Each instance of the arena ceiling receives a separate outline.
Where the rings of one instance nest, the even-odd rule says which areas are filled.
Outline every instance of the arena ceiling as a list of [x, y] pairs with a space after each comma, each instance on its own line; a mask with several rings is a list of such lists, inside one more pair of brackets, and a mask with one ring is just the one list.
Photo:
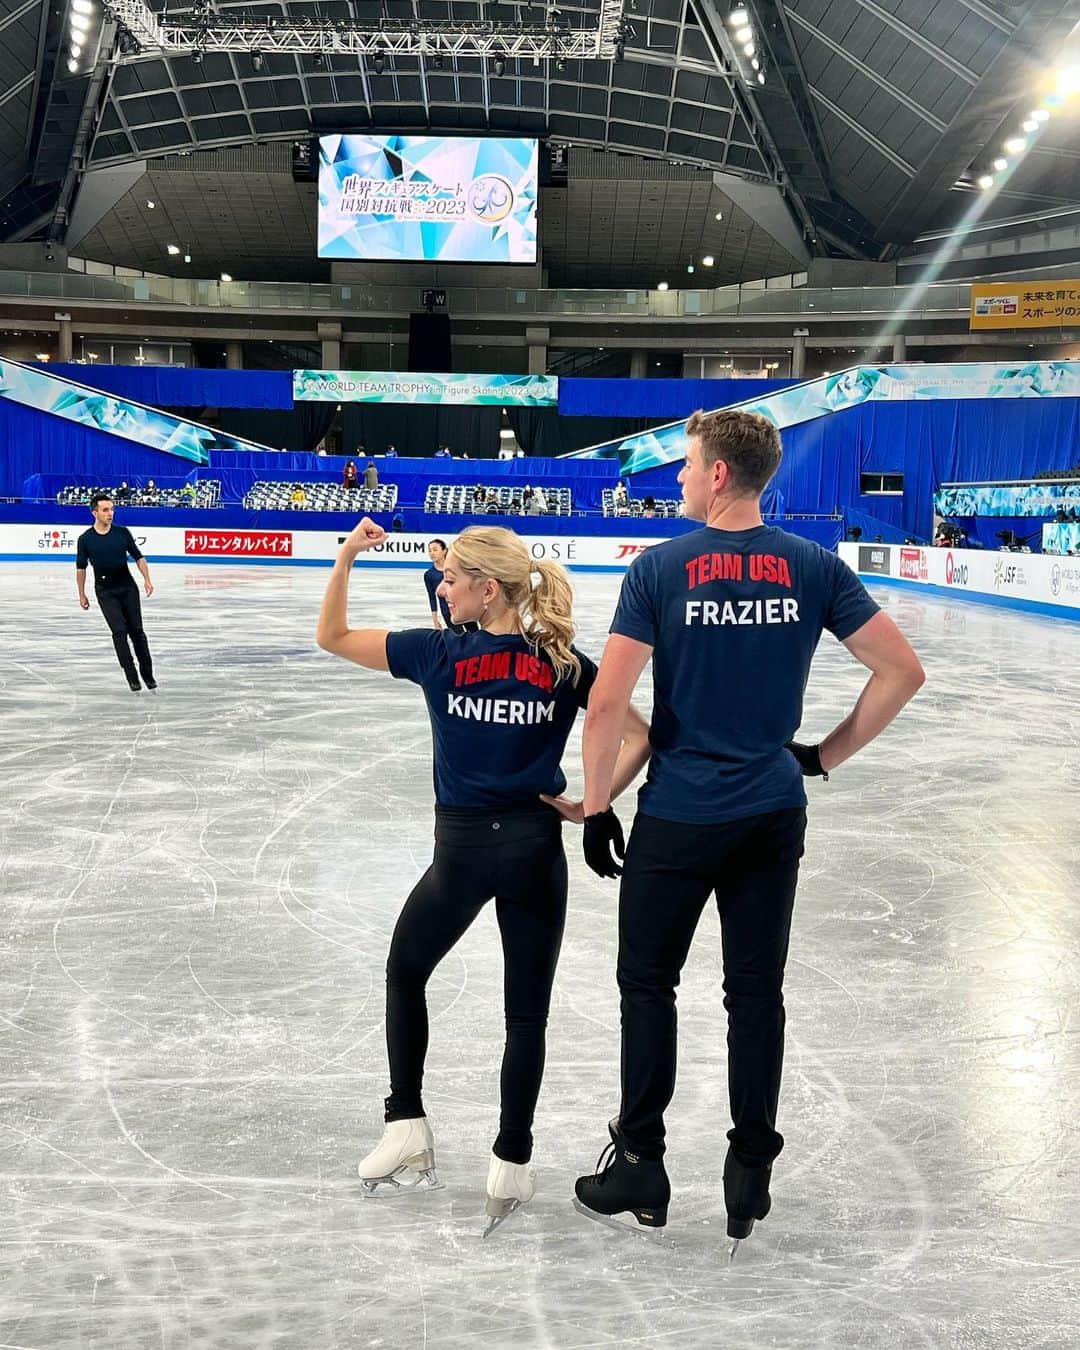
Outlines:
[[[117, 58], [116, 26], [106, 23], [98, 61], [70, 76], [61, 60], [69, 0], [49, 11], [37, 0], [0, 0], [0, 239], [63, 239], [85, 175], [145, 161], [154, 192], [128, 185], [76, 250], [87, 256], [153, 271], [178, 271], [159, 252], [169, 229], [213, 242], [197, 273], [242, 272], [243, 260], [276, 259], [287, 275], [322, 276], [312, 256], [313, 199], [309, 185], [286, 186], [278, 158], [236, 172], [225, 148], [291, 141], [323, 130], [478, 130], [534, 134], [574, 147], [566, 189], [542, 201], [545, 260], [552, 285], [650, 285], [707, 251], [718, 257], [713, 283], [797, 270], [808, 255], [887, 259], [922, 232], [953, 226], [972, 205], [975, 181], [1051, 85], [1063, 62], [1080, 62], [1076, 39], [1080, 0], [746, 0], [767, 81], [748, 83], [728, 23], [734, 0], [626, 0], [627, 36], [623, 60], [508, 62], [501, 78], [480, 57], [457, 57], [437, 71], [419, 57], [395, 57], [378, 75], [364, 57], [267, 53], [257, 69], [246, 51]], [[1080, 203], [1080, 162], [1075, 111], [1062, 107], [984, 203], [983, 215], [1006, 218], [1046, 214]], [[543, 20], [548, 8], [427, 0], [388, 0], [380, 7], [338, 0], [234, 5], [222, 0], [220, 13], [367, 19]], [[777, 232], [723, 186], [739, 180], [774, 186], [795, 229]], [[572, 28], [596, 23], [600, 0], [576, 0], [558, 6]], [[188, 154], [204, 167], [197, 173], [176, 169]], [[160, 214], [141, 222], [147, 198]]]

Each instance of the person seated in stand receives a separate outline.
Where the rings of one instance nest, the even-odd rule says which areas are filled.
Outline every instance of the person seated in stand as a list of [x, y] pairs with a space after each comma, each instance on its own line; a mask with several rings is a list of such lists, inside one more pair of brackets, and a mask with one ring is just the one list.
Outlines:
[[342, 488], [350, 491], [359, 488], [359, 479], [357, 467], [354, 460], [350, 459], [344, 467], [342, 477]]
[[436, 452], [435, 458], [452, 458], [452, 452], [447, 444], [441, 444]]
[[645, 496], [643, 503], [643, 509], [642, 514], [644, 518], [655, 518], [657, 514], [655, 499], [651, 496]]
[[182, 487], [180, 493], [181, 505], [188, 507], [195, 507], [197, 496], [197, 490], [194, 482], [188, 481]]
[[395, 444], [391, 443], [386, 446], [384, 453], [384, 457], [398, 457], [398, 453]]
[[543, 514], [540, 504], [539, 498], [537, 494], [532, 494], [525, 505], [525, 514], [532, 516], [538, 516]]
[[160, 491], [152, 477], [147, 483], [143, 493], [143, 503], [156, 506], [160, 503]]
[[538, 509], [539, 514], [546, 515], [551, 513], [551, 508], [542, 487], [537, 487], [534, 492], [533, 499]]
[[623, 480], [619, 480], [613, 494], [614, 504], [616, 508], [624, 506], [628, 506], [629, 496], [626, 484]]
[[363, 485], [365, 489], [376, 489], [379, 485], [379, 473], [373, 459], [369, 458], [364, 473]]
[[502, 509], [497, 498], [493, 495], [486, 508], [486, 514], [497, 514], [501, 513]]
[[116, 491], [115, 498], [117, 502], [130, 502], [132, 495], [131, 490], [126, 480], [124, 480]]
[[297, 510], [301, 510], [306, 508], [307, 501], [306, 492], [301, 484], [297, 483], [293, 485], [290, 496], [290, 509]]
[[474, 488], [472, 494], [472, 502], [475, 507], [482, 507], [487, 502], [487, 491], [483, 484], [477, 484]]
[[533, 488], [527, 484], [524, 489], [522, 495], [522, 501], [527, 504], [533, 498], [534, 494]]
[[508, 515], [521, 515], [521, 505], [516, 501], [512, 499], [507, 505], [504, 513]]

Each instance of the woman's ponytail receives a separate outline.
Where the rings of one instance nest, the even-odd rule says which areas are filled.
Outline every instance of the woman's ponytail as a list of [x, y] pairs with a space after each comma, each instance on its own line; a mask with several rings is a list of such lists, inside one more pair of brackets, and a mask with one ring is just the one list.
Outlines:
[[531, 590], [522, 608], [522, 619], [526, 638], [544, 650], [551, 660], [558, 679], [569, 678], [575, 686], [581, 674], [581, 661], [572, 646], [575, 633], [572, 612], [573, 594], [567, 571], [560, 565], [546, 559], [532, 563], [532, 570], [539, 575], [539, 582]]

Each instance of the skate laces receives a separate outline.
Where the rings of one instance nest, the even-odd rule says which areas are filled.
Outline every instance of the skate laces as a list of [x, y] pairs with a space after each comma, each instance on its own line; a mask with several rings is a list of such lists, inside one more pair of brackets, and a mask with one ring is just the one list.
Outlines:
[[595, 1172], [596, 1179], [600, 1184], [605, 1180], [607, 1171], [613, 1166], [616, 1160], [616, 1147], [613, 1142], [609, 1142], [602, 1151], [597, 1161]]

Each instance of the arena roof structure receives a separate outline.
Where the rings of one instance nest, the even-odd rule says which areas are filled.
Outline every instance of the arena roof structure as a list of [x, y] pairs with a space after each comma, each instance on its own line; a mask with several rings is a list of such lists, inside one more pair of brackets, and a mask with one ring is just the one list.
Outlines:
[[[811, 257], [889, 260], [924, 233], [952, 229], [979, 198], [982, 219], [1049, 218], [1080, 206], [1075, 89], [1080, 88], [1080, 0], [576, 0], [555, 7], [430, 0], [306, 3], [145, 5], [142, 0], [0, 1], [0, 241], [55, 241], [105, 263], [164, 273], [319, 279], [327, 274], [313, 249], [314, 186], [294, 180], [286, 157], [293, 142], [336, 130], [490, 132], [541, 136], [552, 147], [558, 173], [541, 200], [543, 258], [552, 285], [648, 285], [706, 255], [716, 259], [709, 285], [800, 270]], [[165, 256], [164, 239], [200, 241], [189, 265]]]

